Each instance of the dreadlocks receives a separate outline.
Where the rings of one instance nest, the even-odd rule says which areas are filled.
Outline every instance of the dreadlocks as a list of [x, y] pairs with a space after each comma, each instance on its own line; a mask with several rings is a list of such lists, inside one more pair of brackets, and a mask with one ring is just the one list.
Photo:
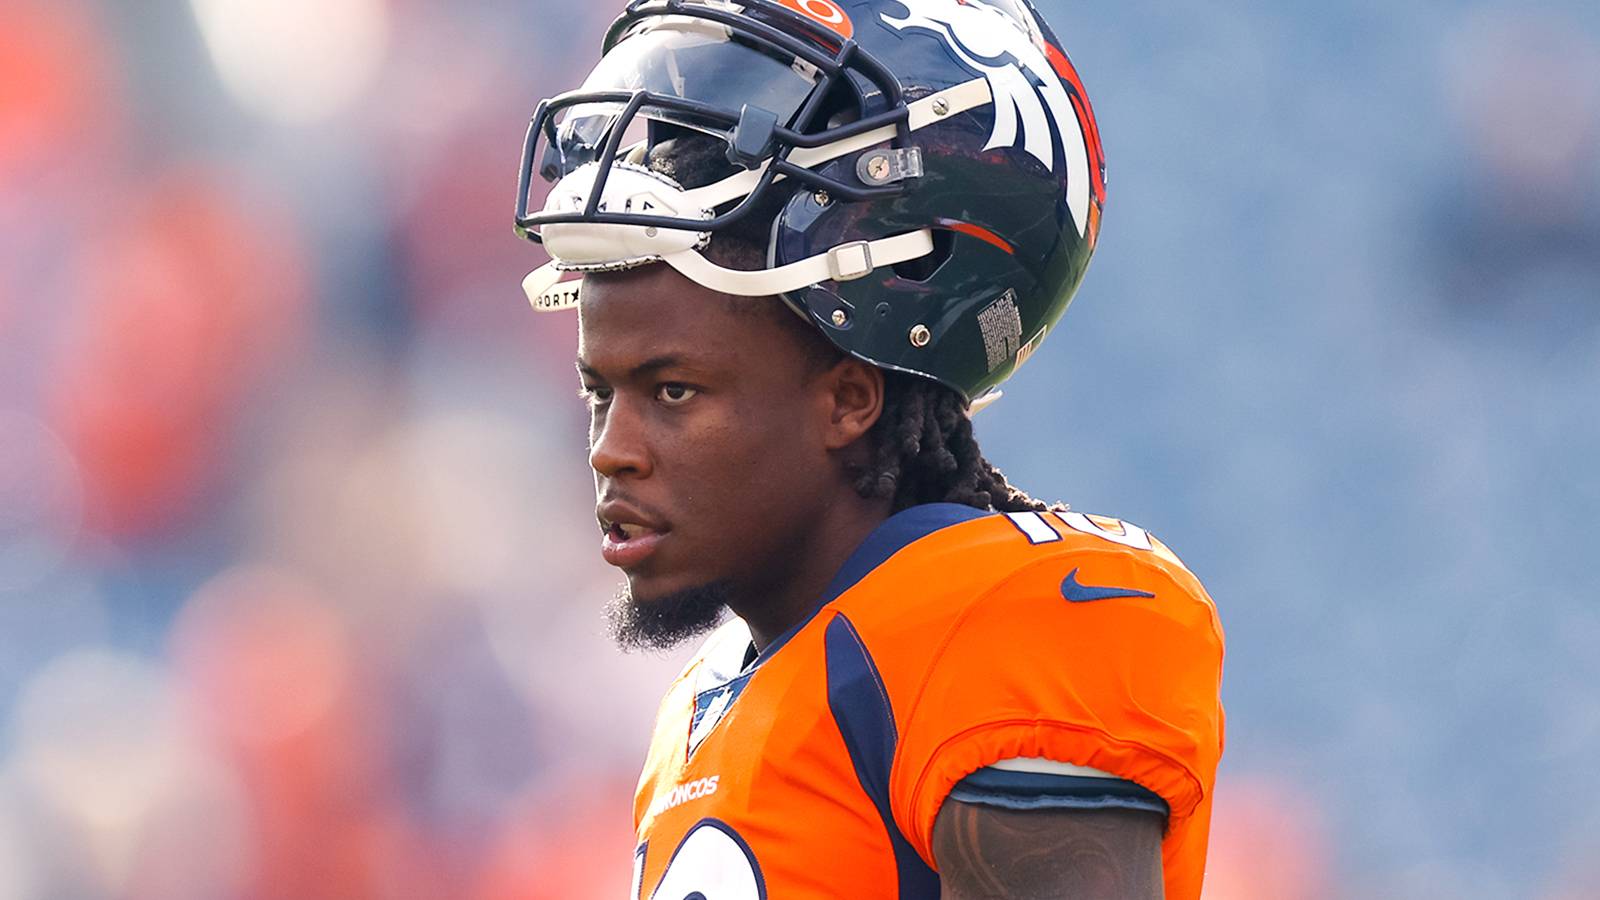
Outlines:
[[[885, 394], [882, 414], [867, 436], [871, 462], [850, 470], [854, 488], [863, 499], [891, 499], [894, 512], [925, 503], [946, 502], [1005, 512], [1044, 511], [1061, 508], [1033, 498], [1012, 485], [980, 452], [965, 405], [957, 392], [928, 378], [885, 370]], [[699, 187], [733, 174], [722, 143], [706, 136], [687, 134], [658, 143], [648, 154], [648, 165], [688, 188]], [[716, 233], [706, 253], [723, 264], [739, 268], [758, 268], [765, 264], [767, 228], [784, 203], [780, 194], [730, 228]], [[782, 317], [823, 369], [843, 358], [843, 353], [781, 303], [767, 298], [730, 298], [738, 309], [750, 308]]]
[[868, 436], [873, 448], [872, 464], [856, 474], [854, 488], [864, 498], [892, 499], [895, 512], [920, 504], [934, 502], [948, 502], [1004, 512], [1045, 511], [1054, 508], [1011, 485], [1002, 473], [983, 457], [962, 400], [954, 390], [922, 377], [886, 371], [884, 410]]

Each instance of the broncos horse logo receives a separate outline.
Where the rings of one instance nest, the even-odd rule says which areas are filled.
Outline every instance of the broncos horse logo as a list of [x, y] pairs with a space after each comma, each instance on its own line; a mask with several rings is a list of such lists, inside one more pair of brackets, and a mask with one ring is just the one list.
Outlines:
[[894, 0], [909, 12], [904, 19], [882, 14], [884, 23], [898, 30], [919, 29], [939, 35], [963, 63], [989, 80], [996, 122], [985, 149], [1017, 146], [1020, 137], [1023, 149], [1053, 172], [1055, 168], [1055, 139], [1059, 135], [1065, 158], [1068, 206], [1081, 237], [1090, 224], [1091, 176], [1089, 153], [1082, 121], [1047, 53], [1046, 46], [1026, 10], [1005, 0]]

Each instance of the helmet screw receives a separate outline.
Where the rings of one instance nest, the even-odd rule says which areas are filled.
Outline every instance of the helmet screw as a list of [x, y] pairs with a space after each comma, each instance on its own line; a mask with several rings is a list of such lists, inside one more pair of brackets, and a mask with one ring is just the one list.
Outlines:
[[908, 335], [911, 343], [914, 347], [921, 348], [926, 347], [931, 341], [932, 336], [930, 331], [924, 324], [918, 324], [913, 327]]
[[881, 154], [873, 156], [869, 159], [866, 166], [867, 172], [872, 180], [880, 182], [888, 182], [890, 175], [890, 165], [887, 157]]
[[831, 316], [831, 320], [834, 326], [843, 328], [849, 320], [848, 314], [843, 308], [834, 310]]
[[813, 194], [813, 201], [820, 207], [825, 207], [830, 203], [831, 199], [825, 191], [818, 191]]
[[658, 229], [652, 225], [646, 228], [644, 233], [647, 238], [655, 238], [658, 234]]
[[949, 113], [949, 106], [948, 101], [944, 98], [936, 98], [932, 104], [932, 110], [936, 116], [943, 116]]

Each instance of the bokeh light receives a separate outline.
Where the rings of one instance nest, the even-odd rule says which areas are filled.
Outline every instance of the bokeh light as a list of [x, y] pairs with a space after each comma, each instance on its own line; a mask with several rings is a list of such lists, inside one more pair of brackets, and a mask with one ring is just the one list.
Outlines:
[[191, 6], [212, 62], [235, 100], [252, 112], [275, 121], [290, 124], [305, 124], [328, 119], [359, 99], [373, 81], [383, 61], [390, 31], [387, 0], [343, 0], [332, 4], [306, 0], [191, 0]]

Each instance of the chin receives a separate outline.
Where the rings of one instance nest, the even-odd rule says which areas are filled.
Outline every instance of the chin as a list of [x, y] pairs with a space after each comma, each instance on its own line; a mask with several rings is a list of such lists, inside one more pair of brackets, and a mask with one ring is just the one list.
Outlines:
[[612, 636], [622, 649], [667, 650], [713, 629], [726, 618], [730, 593], [727, 582], [715, 581], [674, 588], [664, 585], [641, 585], [641, 580], [631, 576], [605, 611]]
[[633, 568], [622, 570], [625, 580], [625, 590], [635, 602], [646, 604], [669, 599], [677, 595], [697, 590], [716, 583], [724, 583], [729, 580], [703, 570], [697, 571], [656, 556]]
[[626, 573], [626, 580], [620, 591], [625, 592], [634, 603], [646, 605], [669, 599], [674, 595], [694, 588], [696, 581], [683, 575], [673, 575], [661, 573]]

